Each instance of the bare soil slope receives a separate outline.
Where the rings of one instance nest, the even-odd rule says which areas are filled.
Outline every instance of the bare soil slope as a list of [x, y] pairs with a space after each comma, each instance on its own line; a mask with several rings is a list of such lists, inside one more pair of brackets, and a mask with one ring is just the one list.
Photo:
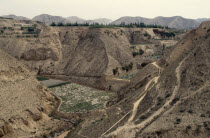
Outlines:
[[25, 67], [12, 57], [8, 55], [5, 51], [0, 50], [0, 102], [1, 100], [0, 109], [0, 137], [10, 138], [17, 137], [17, 138], [22, 137], [28, 137], [43, 136], [55, 131], [66, 124], [63, 122], [49, 117], [49, 116], [55, 108], [57, 102], [54, 96], [44, 87], [38, 82], [35, 78]]
[[[205, 138], [210, 136], [210, 124], [209, 120], [210, 114], [210, 100], [209, 102], [210, 94], [209, 80], [210, 76], [209, 70], [210, 66], [209, 67], [210, 29], [210, 22], [205, 22], [197, 29], [192, 31], [179, 42], [174, 48], [169, 55], [159, 62], [150, 64], [142, 69], [133, 79], [130, 84], [130, 85], [118, 91], [118, 98], [108, 103], [109, 107], [105, 110], [101, 112], [101, 117], [97, 115], [97, 119], [89, 116], [81, 127], [68, 135], [70, 137], [88, 137], [92, 138], [103, 137], [115, 138], [154, 137], [163, 137], [167, 138], [180, 137], [186, 138], [197, 137]], [[93, 112], [91, 116], [95, 116]]]
[[[160, 34], [155, 34], [153, 28], [105, 28], [83, 27], [50, 27], [42, 23], [30, 21], [21, 21], [6, 19], [0, 19], [0, 48], [3, 49], [13, 56], [21, 61], [32, 71], [40, 75], [48, 75], [48, 76], [77, 82], [94, 87], [105, 89], [110, 89], [111, 82], [106, 81], [106, 76], [114, 76], [114, 70], [118, 69], [118, 70], [114, 77], [119, 78], [130, 73], [135, 73], [141, 64], [145, 62], [148, 63], [155, 60], [163, 53], [163, 45], [158, 39], [164, 39], [165, 36], [161, 36]], [[120, 81], [114, 86], [112, 86], [112, 90], [117, 90], [127, 84]], [[132, 69], [126, 71], [123, 67], [128, 67], [132, 62]], [[168, 31], [166, 30], [160, 29], [160, 31]], [[174, 37], [169, 39], [175, 39]]]

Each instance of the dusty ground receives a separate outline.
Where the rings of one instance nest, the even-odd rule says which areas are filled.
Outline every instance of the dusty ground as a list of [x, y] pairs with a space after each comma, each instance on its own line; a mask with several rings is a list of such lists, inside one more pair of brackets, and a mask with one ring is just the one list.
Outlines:
[[0, 102], [1, 100], [0, 109], [0, 137], [8, 138], [31, 137], [37, 137], [46, 136], [53, 132], [63, 128], [63, 127], [67, 127], [68, 123], [49, 117], [54, 109], [57, 102], [52, 94], [36, 80], [34, 76], [20, 63], [12, 57], [8, 55], [5, 51], [0, 50]]
[[131, 84], [118, 91], [118, 99], [109, 102], [110, 107], [108, 107], [104, 110], [100, 112], [101, 116], [90, 117], [77, 129], [73, 132], [69, 133], [67, 137], [83, 137], [90, 138], [107, 137], [111, 138], [158, 137], [165, 137], [169, 138], [178, 137], [184, 138], [189, 137], [195, 137], [206, 138], [210, 136], [210, 124], [209, 120], [210, 114], [209, 110], [210, 106], [209, 99], [210, 95], [209, 78], [210, 77], [209, 70], [209, 58], [210, 30], [210, 22], [205, 22], [198, 29], [192, 31], [172, 49], [170, 54], [155, 64], [150, 64], [145, 67], [131, 79]]

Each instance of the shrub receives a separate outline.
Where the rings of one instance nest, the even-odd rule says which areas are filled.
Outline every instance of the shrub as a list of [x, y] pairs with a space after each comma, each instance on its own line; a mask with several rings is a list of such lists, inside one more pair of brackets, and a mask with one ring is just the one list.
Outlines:
[[145, 120], [146, 118], [145, 114], [144, 116], [143, 114], [140, 118], [141, 120]]
[[55, 22], [54, 22], [49, 26], [56, 26]]
[[148, 32], [144, 33], [144, 36], [147, 37], [152, 37], [147, 33]]
[[113, 70], [113, 75], [116, 75], [118, 72], [118, 68], [114, 69]]
[[143, 55], [144, 53], [144, 52], [141, 48], [139, 51], [139, 55]]
[[190, 109], [189, 108], [188, 113], [192, 114], [194, 112]]
[[149, 64], [144, 62], [140, 65], [143, 67], [147, 66]]
[[203, 114], [201, 114], [200, 117], [205, 117], [205, 115]]
[[137, 52], [132, 52], [133, 57], [134, 57], [138, 55], [143, 55], [144, 53], [145, 52], [141, 49]]
[[210, 27], [207, 31], [208, 34], [210, 31]]
[[130, 69], [131, 71], [133, 67], [133, 63], [131, 61], [130, 64], [127, 65], [122, 67], [123, 72], [125, 69], [126, 71], [127, 73]]
[[186, 110], [182, 109], [178, 112], [182, 113], [185, 112], [185, 111]]
[[63, 26], [65, 25], [61, 22], [62, 23], [58, 23], [57, 26]]
[[165, 97], [166, 98], [170, 97], [172, 95], [169, 93], [167, 93]]
[[201, 131], [201, 129], [200, 131], [201, 126], [199, 124], [195, 130], [195, 132], [198, 136]]
[[188, 128], [188, 130], [192, 128], [189, 124], [186, 128], [187, 130]]
[[180, 100], [180, 98], [179, 97], [175, 97], [170, 104], [171, 106], [175, 104], [176, 102]]
[[175, 123], [173, 124], [180, 124], [181, 123], [181, 119], [179, 118], [177, 118]]
[[133, 57], [135, 57], [140, 53], [137, 52], [132, 52]]

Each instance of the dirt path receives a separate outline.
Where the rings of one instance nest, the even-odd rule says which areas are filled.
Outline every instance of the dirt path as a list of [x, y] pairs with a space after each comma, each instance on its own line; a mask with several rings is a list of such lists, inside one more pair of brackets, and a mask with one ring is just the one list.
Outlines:
[[102, 137], [103, 136], [113, 128], [120, 122], [128, 115], [133, 111], [130, 111], [126, 114], [118, 121], [111, 127], [105, 132], [100, 136]]
[[163, 68], [159, 66], [156, 62], [152, 62], [154, 63], [150, 63], [159, 69], [159, 76], [161, 74], [161, 70], [165, 70]]
[[126, 79], [122, 79], [113, 77], [106, 77], [106, 81], [114, 81], [125, 82], [130, 83], [130, 80]]
[[[133, 109], [130, 111], [118, 121], [105, 132], [100, 136], [102, 137], [118, 124], [120, 122], [128, 115], [131, 113], [132, 113], [132, 114], [128, 121], [126, 125], [123, 125], [127, 127], [127, 124], [130, 124], [134, 119], [137, 113], [137, 108], [138, 110], [139, 105], [146, 95], [149, 87], [153, 81], [154, 83], [155, 84], [151, 87], [149, 88], [151, 88], [157, 83], [160, 76], [157, 76], [158, 77], [155, 77], [151, 80], [149, 81], [145, 87], [143, 94], [144, 95], [140, 97], [139, 100], [137, 100], [134, 104]], [[152, 63], [151, 64], [158, 68], [159, 72], [159, 75], [160, 75], [160, 70], [162, 70], [164, 69], [159, 66], [159, 64], [158, 66], [156, 62]]]
[[[158, 77], [154, 77], [153, 79], [149, 81], [145, 87], [145, 89], [143, 93], [144, 93], [144, 95], [140, 97], [140, 99], [135, 102], [133, 108], [132, 112], [132, 116], [129, 118], [128, 122], [132, 122], [134, 119], [136, 115], [138, 110], [137, 110], [141, 102], [144, 98], [146, 95], [148, 91], [148, 89], [152, 82], [154, 82], [156, 84], [158, 82], [159, 76]], [[152, 88], [154, 85], [151, 87]]]
[[161, 70], [165, 70], [163, 68], [156, 64], [158, 63], [154, 62], [152, 63], [150, 63], [159, 69]]
[[66, 131], [61, 134], [58, 136], [56, 137], [59, 138], [65, 138], [68, 134], [70, 131], [71, 130], [67, 131]]
[[[176, 96], [177, 93], [180, 87], [181, 83], [181, 67], [183, 63], [188, 56], [187, 56], [180, 62], [175, 71], [176, 76], [177, 80], [177, 84], [174, 89], [171, 97], [163, 106], [162, 108], [161, 108], [140, 124], [136, 125], [132, 123], [129, 124], [129, 123], [119, 128], [113, 132], [108, 135], [109, 136], [120, 136], [122, 138], [131, 137], [131, 138], [135, 136], [135, 132], [137, 131], [140, 132], [148, 126], [159, 117], [166, 111], [170, 109], [170, 104]], [[152, 63], [152, 64], [160, 69], [161, 69], [156, 63]], [[149, 83], [148, 84], [149, 86]]]

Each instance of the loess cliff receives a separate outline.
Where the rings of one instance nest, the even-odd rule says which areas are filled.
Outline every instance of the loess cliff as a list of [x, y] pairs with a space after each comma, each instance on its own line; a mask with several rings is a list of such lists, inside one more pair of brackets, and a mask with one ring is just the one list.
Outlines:
[[180, 137], [184, 138], [189, 137], [189, 138], [196, 137], [205, 138], [210, 136], [210, 124], [209, 120], [210, 114], [210, 100], [209, 102], [210, 92], [209, 80], [210, 76], [209, 70], [210, 34], [210, 22], [205, 22], [197, 29], [192, 31], [188, 34], [162, 59], [158, 62], [153, 62], [142, 69], [138, 74], [134, 76], [129, 85], [123, 88], [118, 91], [118, 97], [107, 104], [109, 106], [98, 115], [92, 113], [86, 120], [80, 128], [74, 132], [68, 134], [68, 137], [73, 137], [78, 138], [82, 136], [94, 138], [100, 137], [117, 138], [128, 138], [160, 137], [169, 138]]
[[49, 117], [54, 110], [56, 110], [56, 105], [58, 102], [54, 96], [43, 86], [35, 79], [35, 76], [30, 73], [30, 71], [25, 68], [23, 64], [19, 63], [20, 62], [10, 56], [4, 51], [0, 50], [0, 102], [1, 100], [0, 109], [0, 137], [6, 138], [33, 137], [37, 137], [46, 136], [53, 132], [57, 131], [68, 124], [66, 123]]

